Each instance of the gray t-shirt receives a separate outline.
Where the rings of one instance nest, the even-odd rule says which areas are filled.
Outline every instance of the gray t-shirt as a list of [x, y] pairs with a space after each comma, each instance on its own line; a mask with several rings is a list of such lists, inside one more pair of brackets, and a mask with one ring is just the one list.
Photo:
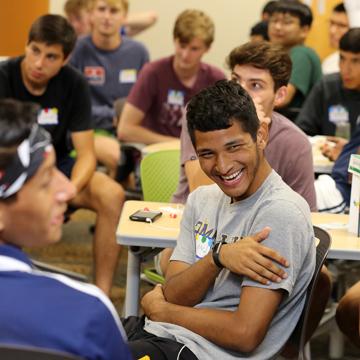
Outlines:
[[270, 325], [263, 341], [253, 353], [237, 353], [218, 346], [192, 331], [177, 325], [146, 320], [145, 330], [156, 335], [173, 339], [186, 345], [200, 359], [270, 359], [280, 351], [296, 325], [304, 304], [306, 291], [315, 268], [315, 243], [309, 208], [305, 200], [284, 183], [276, 172], [272, 171], [257, 192], [244, 200], [234, 203], [215, 185], [201, 187], [190, 194], [184, 213], [177, 245], [171, 259], [193, 264], [209, 252], [214, 241], [232, 242], [240, 239], [240, 237], [254, 234], [267, 226], [271, 226], [270, 236], [261, 243], [280, 252], [291, 264], [286, 270], [288, 278], [279, 283], [273, 283], [267, 286], [253, 281], [248, 278], [234, 274], [225, 269], [220, 272], [213, 286], [208, 291], [202, 302], [194, 307], [218, 308], [233, 311], [238, 307], [242, 286], [251, 286], [272, 289], [284, 289], [286, 293]]

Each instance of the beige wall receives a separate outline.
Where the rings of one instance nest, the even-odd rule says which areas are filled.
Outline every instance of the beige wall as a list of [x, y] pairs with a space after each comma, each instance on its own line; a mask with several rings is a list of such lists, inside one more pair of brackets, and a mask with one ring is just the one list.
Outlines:
[[[137, 36], [137, 39], [143, 42], [147, 46], [152, 60], [172, 53], [173, 49], [172, 38], [172, 29], [177, 15], [183, 10], [187, 8], [195, 8], [203, 10], [213, 18], [216, 26], [216, 37], [212, 47], [208, 54], [204, 57], [205, 61], [224, 68], [224, 59], [231, 49], [240, 44], [248, 40], [248, 34], [251, 26], [260, 19], [260, 12], [262, 7], [266, 0], [156, 0], [130, 0], [130, 11], [138, 11], [153, 10], [157, 12], [159, 17], [158, 21], [154, 27]], [[63, 0], [50, 0], [50, 11], [56, 13], [62, 13]]]

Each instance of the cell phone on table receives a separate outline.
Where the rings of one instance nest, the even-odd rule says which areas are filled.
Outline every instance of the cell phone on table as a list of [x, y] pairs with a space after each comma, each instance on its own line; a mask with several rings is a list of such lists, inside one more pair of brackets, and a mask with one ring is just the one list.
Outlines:
[[162, 212], [161, 211], [139, 210], [129, 216], [129, 219], [133, 221], [137, 221], [151, 223], [155, 221], [157, 219], [162, 215]]

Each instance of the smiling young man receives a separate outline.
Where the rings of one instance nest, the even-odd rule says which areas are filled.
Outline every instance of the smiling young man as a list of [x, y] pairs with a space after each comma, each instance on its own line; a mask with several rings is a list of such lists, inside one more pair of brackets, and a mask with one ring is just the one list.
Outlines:
[[294, 1], [278, 0], [273, 8], [269, 20], [268, 31], [270, 42], [281, 45], [288, 51], [292, 61], [292, 70], [291, 75], [287, 89], [287, 93], [282, 102], [277, 105], [278, 108], [300, 108], [306, 97], [315, 83], [321, 78], [322, 73], [320, 59], [313, 49], [303, 45], [310, 29], [313, 19], [311, 10], [308, 5], [296, 0]]
[[[241, 86], [232, 81], [223, 80], [201, 91], [190, 100], [187, 109], [187, 126], [203, 170], [216, 184], [199, 188], [190, 194], [185, 208], [179, 236], [168, 270], [164, 287], [158, 286], [142, 298], [142, 305], [146, 316], [144, 330], [148, 333], [184, 344], [199, 359], [270, 359], [279, 352], [296, 325], [304, 304], [306, 289], [311, 279], [315, 264], [315, 246], [309, 208], [304, 199], [288, 187], [270, 166], [263, 155], [268, 136], [267, 124], [259, 122], [253, 102]], [[285, 262], [279, 262], [286, 275], [276, 281], [260, 283], [253, 279], [253, 272], [249, 271], [249, 276], [244, 276], [244, 269], [249, 266], [244, 262], [250, 234], [288, 259], [290, 266], [284, 269]], [[256, 273], [262, 255], [247, 257]]]
[[[71, 206], [78, 208], [85, 208], [95, 211], [97, 216], [94, 238], [95, 282], [105, 293], [109, 295], [120, 249], [116, 242], [115, 234], [124, 198], [124, 193], [121, 186], [104, 174], [95, 171], [96, 161], [94, 150], [93, 132], [90, 113], [91, 109], [89, 89], [85, 79], [75, 70], [66, 64], [77, 39], [74, 30], [64, 17], [57, 15], [44, 15], [37, 19], [31, 26], [24, 56], [14, 58], [2, 63], [0, 67], [0, 98], [13, 98], [23, 101], [29, 101], [37, 103], [41, 106], [38, 117], [38, 124], [50, 132], [57, 157], [57, 166], [71, 181], [76, 188], [77, 194], [70, 202]], [[68, 156], [71, 149], [69, 145], [70, 139], [76, 152], [76, 160]]]
[[149, 144], [171, 140], [180, 136], [182, 115], [186, 104], [193, 95], [203, 88], [225, 77], [222, 71], [212, 66], [201, 62], [202, 57], [208, 52], [214, 39], [214, 25], [211, 19], [204, 13], [198, 10], [185, 10], [178, 17], [175, 23], [173, 35], [175, 50], [174, 55], [150, 63], [145, 66], [128, 97], [121, 115], [117, 131], [119, 139], [123, 141]]
[[24, 247], [38, 247], [52, 244], [60, 240], [63, 221], [68, 201], [76, 195], [76, 188], [56, 167], [55, 152], [51, 142], [51, 136], [35, 123], [39, 109], [36, 105], [12, 100], [0, 100], [0, 293], [0, 343], [17, 347], [25, 346], [57, 350], [89, 359], [131, 359], [125, 340], [124, 332], [114, 309], [108, 298], [95, 286], [77, 282], [66, 277], [36, 270], [31, 261], [22, 249]]
[[115, 133], [114, 120], [115, 116], [114, 102], [119, 99], [125, 100], [136, 80], [139, 72], [143, 66], [149, 59], [148, 52], [142, 44], [126, 37], [121, 36], [120, 30], [124, 23], [128, 9], [128, 0], [90, 0], [89, 5], [90, 17], [92, 26], [91, 34], [79, 39], [71, 56], [70, 63], [85, 76], [90, 86], [92, 105], [92, 114], [95, 130], [95, 153], [98, 161], [106, 166], [114, 178], [120, 157], [120, 147]]
[[[312, 210], [316, 210], [312, 153], [311, 146], [305, 134], [287, 119], [279, 114], [273, 111], [275, 106], [284, 99], [291, 70], [291, 62], [287, 53], [278, 46], [267, 42], [257, 43], [249, 42], [232, 50], [227, 59], [227, 64], [231, 72], [231, 78], [240, 84], [249, 94], [256, 103], [261, 107], [263, 115], [269, 126], [269, 140], [264, 154], [272, 167], [290, 187], [304, 197]], [[183, 125], [181, 136], [181, 165], [179, 186], [171, 201], [185, 203], [189, 193], [201, 185], [208, 184], [209, 180], [201, 170], [198, 158], [190, 139], [187, 127]]]

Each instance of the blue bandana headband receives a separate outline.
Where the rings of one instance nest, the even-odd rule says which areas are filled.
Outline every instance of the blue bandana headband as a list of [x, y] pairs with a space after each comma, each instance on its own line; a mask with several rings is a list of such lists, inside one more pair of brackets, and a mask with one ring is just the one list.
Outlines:
[[47, 131], [35, 124], [32, 127], [29, 137], [23, 140], [17, 148], [16, 154], [10, 164], [4, 169], [0, 171], [0, 199], [5, 199], [16, 193], [20, 190], [27, 180], [31, 178], [35, 173], [44, 160], [45, 154], [50, 152], [52, 148], [50, 135]]

